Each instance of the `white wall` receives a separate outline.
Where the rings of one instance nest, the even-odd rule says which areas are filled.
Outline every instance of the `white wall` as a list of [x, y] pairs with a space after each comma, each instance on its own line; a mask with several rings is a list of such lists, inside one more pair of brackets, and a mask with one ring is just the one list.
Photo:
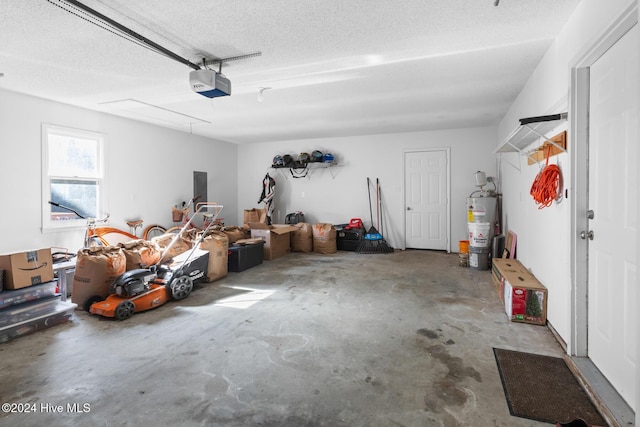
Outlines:
[[0, 182], [2, 205], [0, 212], [0, 253], [47, 247], [60, 247], [75, 251], [82, 246], [84, 231], [41, 233], [41, 124], [46, 123], [99, 132], [107, 135], [108, 210], [111, 216], [110, 225], [129, 231], [124, 220], [141, 218], [148, 224], [157, 223], [171, 227], [171, 206], [193, 196], [193, 171], [206, 171], [208, 175], [208, 198], [224, 205], [223, 217], [237, 218], [237, 146], [172, 130], [6, 91], [0, 91]]
[[[404, 154], [406, 150], [451, 147], [451, 176], [452, 238], [451, 251], [458, 252], [458, 241], [467, 238], [466, 207], [466, 197], [476, 189], [474, 175], [476, 171], [483, 170], [490, 176], [495, 176], [495, 161], [492, 151], [497, 144], [497, 131], [495, 127], [478, 128], [351, 137], [279, 142], [264, 144], [239, 146], [238, 152], [239, 166], [239, 221], [242, 221], [242, 209], [264, 206], [257, 203], [261, 190], [262, 180], [267, 172], [276, 179], [276, 199], [274, 223], [283, 223], [287, 213], [299, 210], [303, 212], [307, 222], [346, 223], [352, 218], [362, 218], [367, 229], [371, 224], [366, 182], [366, 178], [379, 179], [386, 216], [383, 232], [388, 243], [395, 248], [404, 248]], [[278, 154], [291, 154], [295, 156], [301, 152], [311, 153], [315, 149], [334, 154], [340, 166], [327, 170], [313, 170], [308, 178], [294, 180], [287, 169], [270, 169], [273, 157]], [[373, 214], [376, 221], [374, 192], [372, 196], [374, 205]]]
[[[360, 216], [370, 226], [366, 184], [366, 177], [379, 178], [385, 205], [385, 237], [393, 247], [404, 248], [403, 154], [406, 150], [451, 147], [452, 249], [457, 252], [457, 241], [467, 237], [465, 197], [474, 190], [474, 174], [478, 169], [495, 176], [495, 163], [491, 152], [497, 141], [495, 127], [284, 142], [239, 146], [37, 98], [2, 90], [0, 98], [0, 184], [3, 206], [0, 210], [0, 253], [44, 247], [60, 247], [75, 251], [81, 246], [83, 230], [41, 233], [41, 124], [48, 123], [99, 132], [107, 135], [108, 210], [111, 216], [110, 225], [127, 230], [125, 219], [142, 218], [146, 224], [156, 223], [171, 226], [170, 207], [192, 196], [192, 174], [194, 170], [208, 172], [208, 198], [223, 204], [225, 224], [242, 224], [243, 209], [261, 206], [257, 203], [264, 175], [269, 172], [277, 179], [276, 222], [283, 222], [286, 213], [296, 210], [304, 211], [309, 222], [343, 223]], [[269, 168], [274, 154], [310, 152], [315, 149], [334, 153], [340, 166], [327, 170], [314, 170], [308, 179], [296, 179]]]
[[[517, 233], [518, 237], [517, 253], [519, 258], [549, 290], [548, 320], [565, 341], [569, 343], [571, 331], [571, 275], [570, 254], [571, 224], [570, 199], [539, 211], [529, 194], [531, 184], [538, 170], [538, 166], [526, 166], [526, 159], [518, 159], [516, 154], [504, 155], [500, 165], [505, 225]], [[548, 51], [499, 125], [499, 137], [502, 142], [517, 125], [519, 118], [556, 113], [567, 111], [570, 83], [570, 67], [595, 41], [633, 2], [629, 0], [615, 0], [604, 2], [596, 0], [582, 0], [558, 37]], [[553, 158], [553, 162], [558, 161], [562, 170], [565, 188], [569, 188], [569, 198], [573, 184], [571, 180], [572, 172], [568, 153]], [[506, 160], [522, 164], [520, 171], [508, 164]]]

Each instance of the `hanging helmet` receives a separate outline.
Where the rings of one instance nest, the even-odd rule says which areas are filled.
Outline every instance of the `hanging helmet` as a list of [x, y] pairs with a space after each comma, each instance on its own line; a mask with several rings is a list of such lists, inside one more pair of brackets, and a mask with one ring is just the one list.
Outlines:
[[322, 162], [323, 160], [323, 154], [322, 152], [318, 150], [314, 150], [311, 154], [311, 162]]
[[335, 162], [335, 158], [334, 158], [333, 154], [329, 153], [325, 153], [323, 157], [323, 162], [326, 163], [333, 163]]
[[282, 156], [280, 155], [276, 155], [273, 159], [272, 167], [277, 168], [284, 167], [284, 160]]
[[283, 161], [284, 167], [291, 167], [293, 164], [294, 160], [292, 156], [288, 154], [284, 154], [286, 155], [283, 155]]
[[301, 164], [306, 164], [310, 162], [311, 158], [309, 154], [305, 152], [303, 152], [298, 155], [298, 162]]

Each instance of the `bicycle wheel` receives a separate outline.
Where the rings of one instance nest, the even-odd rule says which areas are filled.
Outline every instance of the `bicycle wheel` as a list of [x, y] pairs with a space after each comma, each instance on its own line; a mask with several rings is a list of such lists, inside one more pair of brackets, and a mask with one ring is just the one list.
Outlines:
[[154, 236], [155, 237], [165, 234], [168, 230], [166, 228], [162, 226], [157, 224], [153, 224], [145, 228], [143, 232], [143, 239], [147, 240], [151, 240]]
[[169, 234], [175, 234], [179, 233], [182, 229], [182, 227], [176, 226], [177, 227], [172, 227], [166, 230], [166, 233]]

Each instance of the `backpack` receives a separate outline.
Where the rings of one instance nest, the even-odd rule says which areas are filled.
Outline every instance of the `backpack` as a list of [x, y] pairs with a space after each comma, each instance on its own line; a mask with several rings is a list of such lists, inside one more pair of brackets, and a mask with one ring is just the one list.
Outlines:
[[302, 212], [298, 211], [293, 213], [287, 214], [285, 220], [285, 224], [291, 224], [291, 225], [303, 222], [305, 222], [304, 215]]

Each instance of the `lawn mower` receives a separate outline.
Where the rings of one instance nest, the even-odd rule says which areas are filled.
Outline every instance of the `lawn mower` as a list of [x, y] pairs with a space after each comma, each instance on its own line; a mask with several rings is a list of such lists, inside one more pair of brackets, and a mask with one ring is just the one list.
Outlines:
[[[105, 300], [97, 296], [88, 299], [86, 304], [90, 313], [125, 321], [135, 313], [145, 311], [162, 305], [171, 300], [180, 300], [185, 298], [192, 292], [194, 279], [206, 276], [206, 272], [199, 269], [186, 272], [192, 257], [222, 209], [222, 205], [212, 204], [201, 204], [197, 210], [190, 219], [174, 237], [164, 251], [158, 263], [147, 268], [134, 269], [126, 272], [118, 277], [110, 286], [110, 293]], [[181, 263], [178, 268], [173, 269], [167, 264], [162, 264], [166, 254], [189, 226], [194, 217], [198, 214], [208, 215], [210, 207], [214, 210], [213, 219], [201, 234], [198, 240]]]

